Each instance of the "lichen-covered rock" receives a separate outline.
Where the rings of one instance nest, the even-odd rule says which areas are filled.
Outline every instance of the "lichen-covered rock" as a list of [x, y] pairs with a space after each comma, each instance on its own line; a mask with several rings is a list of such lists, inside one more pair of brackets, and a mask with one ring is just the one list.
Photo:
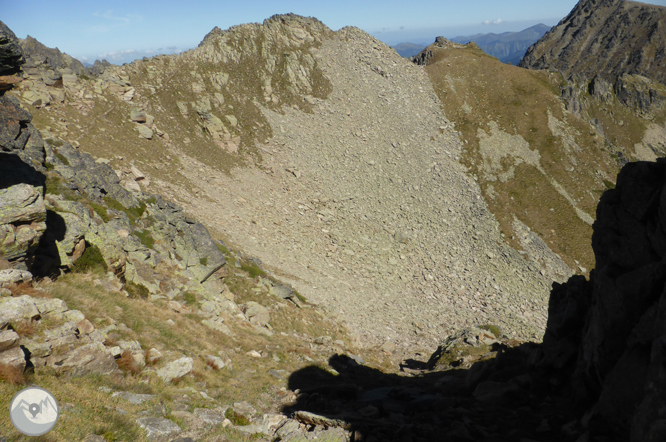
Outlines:
[[193, 367], [193, 358], [184, 357], [169, 363], [165, 366], [157, 371], [158, 376], [166, 383], [170, 382], [174, 379], [180, 378], [188, 374], [192, 371]]

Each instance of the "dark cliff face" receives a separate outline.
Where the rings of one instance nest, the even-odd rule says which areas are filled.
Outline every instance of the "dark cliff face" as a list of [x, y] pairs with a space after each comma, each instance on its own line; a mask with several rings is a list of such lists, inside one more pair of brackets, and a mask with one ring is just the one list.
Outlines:
[[560, 71], [567, 77], [574, 73], [591, 80], [596, 74], [611, 80], [625, 74], [641, 75], [666, 84], [666, 8], [621, 0], [581, 0], [568, 16], [529, 49], [519, 66], [532, 69], [548, 69]]
[[4, 23], [0, 21], [0, 75], [9, 75], [17, 73], [19, 71], [21, 62], [23, 61], [21, 49], [19, 45], [18, 40], [15, 35]]
[[544, 341], [545, 365], [560, 369], [566, 366], [571, 370], [570, 385], [579, 401], [591, 408], [589, 425], [592, 431], [600, 427], [614, 428], [620, 434], [630, 435], [632, 441], [666, 440], [666, 402], [662, 393], [666, 390], [666, 161], [661, 159], [655, 163], [641, 162], [627, 164], [619, 174], [616, 188], [605, 193], [599, 203], [592, 241], [596, 259], [596, 267], [589, 282], [578, 276], [572, 278], [567, 284], [555, 287], [551, 295], [548, 326]]

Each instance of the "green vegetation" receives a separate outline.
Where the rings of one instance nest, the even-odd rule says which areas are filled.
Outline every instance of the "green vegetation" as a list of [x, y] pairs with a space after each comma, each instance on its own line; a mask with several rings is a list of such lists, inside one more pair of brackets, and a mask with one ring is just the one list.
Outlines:
[[150, 292], [146, 287], [141, 284], [137, 284], [131, 281], [127, 281], [124, 287], [128, 294], [131, 299], [148, 299]]
[[[603, 140], [590, 130], [588, 120], [563, 111], [560, 89], [563, 79], [561, 75], [517, 68], [481, 54], [476, 48], [433, 48], [433, 56], [426, 71], [442, 103], [444, 112], [455, 124], [465, 143], [461, 161], [477, 179], [489, 208], [499, 221], [501, 231], [510, 245], [519, 250], [523, 248], [514, 231], [514, 215], [539, 235], [554, 252], [561, 256], [570, 267], [575, 268], [575, 261], [588, 268], [594, 267], [594, 256], [589, 240], [592, 231], [591, 226], [577, 216], [576, 207], [592, 217], [596, 212], [597, 196], [589, 191], [603, 187], [600, 176], [615, 176], [620, 166], [604, 149]], [[487, 148], [482, 149], [482, 140], [486, 140], [488, 149], [508, 136], [521, 138], [527, 142], [531, 151], [538, 153], [538, 167], [528, 164], [513, 156], [510, 148], [499, 152], [501, 169], [490, 169]], [[497, 124], [497, 131], [490, 130], [490, 122]], [[627, 129], [609, 121], [610, 126]], [[625, 123], [633, 120], [623, 117]]]
[[104, 197], [104, 201], [108, 206], [110, 208], [117, 211], [125, 213], [128, 217], [132, 225], [135, 225], [137, 220], [144, 214], [146, 207], [146, 203], [141, 201], [138, 207], [127, 208], [118, 201], [111, 197], [107, 196], [108, 197]]
[[264, 271], [258, 266], [252, 263], [246, 262], [241, 262], [241, 269], [246, 272], [248, 273], [251, 278], [255, 278], [259, 276], [261, 277], [265, 277], [266, 275], [265, 271]]
[[189, 291], [188, 291], [183, 294], [183, 299], [186, 304], [190, 306], [193, 306], [197, 305], [197, 298], [195, 294]]
[[69, 166], [70, 164], [68, 160], [65, 156], [61, 154], [56, 151], [54, 151], [55, 156], [66, 166]]
[[486, 330], [490, 332], [497, 338], [501, 337], [501, 332], [499, 328], [495, 325], [489, 324], [485, 324], [487, 325], [481, 325], [479, 328]]
[[82, 273], [91, 271], [96, 272], [107, 272], [108, 267], [99, 248], [93, 244], [86, 244], [86, 248], [82, 255], [73, 264], [71, 268], [71, 272]]
[[206, 266], [207, 266], [208, 262], [207, 257], [201, 257], [199, 261], [201, 265]]
[[138, 230], [134, 232], [134, 234], [140, 241], [144, 246], [150, 249], [153, 249], [154, 245], [154, 239], [151, 234], [149, 230], [145, 229], [143, 230]]
[[109, 222], [112, 218], [108, 213], [106, 207], [103, 206], [92, 202], [87, 203], [94, 211], [96, 213], [101, 217], [104, 222]]
[[250, 424], [250, 420], [245, 416], [241, 414], [236, 412], [233, 408], [229, 407], [225, 413], [225, 417], [231, 421], [233, 425], [240, 426], [246, 426]]
[[50, 145], [53, 147], [62, 147], [64, 144], [64, 142], [60, 140], [48, 139], [44, 140]]
[[612, 182], [608, 180], [604, 179], [603, 182], [607, 189], [610, 190], [611, 190], [615, 188], [615, 184]]

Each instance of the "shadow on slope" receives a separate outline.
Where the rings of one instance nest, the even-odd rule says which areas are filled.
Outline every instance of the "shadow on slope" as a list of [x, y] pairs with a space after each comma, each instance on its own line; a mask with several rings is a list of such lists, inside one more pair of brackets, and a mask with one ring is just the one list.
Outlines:
[[[501, 341], [496, 348], [496, 358], [474, 364], [470, 368], [435, 372], [425, 370], [435, 365], [412, 361], [408, 366], [419, 368], [413, 377], [385, 373], [363, 366], [344, 356], [335, 356], [329, 362], [337, 376], [315, 367], [306, 368], [290, 376], [289, 387], [300, 392], [297, 403], [286, 409], [302, 422], [311, 425], [345, 426], [354, 432], [354, 440], [611, 441], [666, 440], [666, 404], [663, 393], [666, 387], [666, 213], [666, 158], [653, 162], [628, 163], [618, 175], [616, 188], [604, 193], [599, 203], [592, 241], [596, 262], [589, 281], [581, 276], [573, 276], [564, 284], [554, 283], [550, 296], [547, 328], [542, 344]], [[328, 417], [324, 420], [303, 412], [317, 413]]]
[[[305, 424], [314, 427], [339, 426], [352, 432], [352, 441], [377, 441], [395, 440], [406, 441], [509, 441], [528, 440], [551, 441], [575, 441], [582, 432], [577, 426], [576, 416], [583, 410], [572, 406], [572, 392], [559, 390], [560, 382], [532, 362], [541, 355], [540, 345], [525, 343], [513, 348], [499, 343], [497, 359], [477, 363], [466, 369], [451, 369], [439, 372], [426, 370], [427, 362], [409, 361], [403, 367], [404, 372], [391, 374], [358, 364], [355, 360], [343, 355], [333, 356], [329, 361], [330, 367], [336, 371], [337, 375], [318, 367], [308, 367], [293, 374], [289, 380], [289, 389], [300, 390], [297, 403], [282, 410]], [[406, 366], [420, 368], [412, 371]]]

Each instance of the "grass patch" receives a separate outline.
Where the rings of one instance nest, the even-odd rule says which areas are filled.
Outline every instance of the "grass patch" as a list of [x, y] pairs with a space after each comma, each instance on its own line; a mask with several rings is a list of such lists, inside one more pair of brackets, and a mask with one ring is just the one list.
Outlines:
[[206, 266], [208, 263], [207, 257], [202, 257], [201, 259], [200, 257], [200, 261], [199, 259], [201, 265]]
[[255, 278], [259, 276], [261, 277], [265, 277], [266, 275], [265, 271], [264, 271], [256, 265], [251, 263], [243, 262], [241, 262], [241, 269], [246, 272], [248, 273], [251, 278]]
[[66, 166], [70, 166], [69, 160], [63, 155], [59, 153], [56, 151], [54, 151], [55, 156]]
[[188, 291], [183, 294], [183, 299], [186, 304], [192, 306], [197, 304], [197, 298], [195, 294], [191, 292]]
[[145, 211], [146, 207], [146, 203], [141, 201], [138, 207], [128, 208], [124, 206], [118, 201], [111, 197], [106, 196], [108, 197], [104, 197], [104, 201], [110, 209], [125, 213], [128, 217], [132, 225], [135, 225], [137, 220], [142, 216]]
[[229, 253], [229, 251], [227, 247], [220, 243], [218, 243], [216, 242], [215, 244], [219, 251], [226, 255], [230, 254]]
[[108, 267], [99, 248], [93, 244], [86, 244], [86, 248], [82, 255], [72, 264], [71, 271], [77, 273], [96, 272], [107, 273]]
[[93, 210], [105, 223], [108, 222], [112, 219], [111, 217], [108, 213], [106, 207], [102, 206], [102, 205], [91, 202], [87, 203]]
[[3, 363], [0, 363], [0, 383], [6, 383], [12, 385], [21, 385], [25, 383], [25, 378], [22, 371], [19, 367], [15, 367], [11, 365]]
[[250, 420], [245, 416], [241, 414], [236, 412], [233, 408], [229, 407], [225, 413], [225, 417], [231, 421], [233, 425], [240, 426], [246, 426], [250, 424]]
[[478, 328], [491, 332], [498, 339], [501, 335], [501, 330], [495, 325], [489, 324], [485, 324], [487, 325], [482, 325]]
[[131, 281], [129, 281], [125, 284], [124, 288], [127, 292], [129, 294], [129, 298], [134, 299], [144, 299], [144, 300], [148, 298], [150, 293], [148, 289], [144, 285], [135, 283]]
[[134, 359], [131, 351], [125, 350], [122, 354], [120, 358], [116, 361], [120, 369], [126, 373], [130, 374], [135, 375], [141, 372], [141, 368], [137, 365]]
[[609, 190], [615, 189], [615, 184], [612, 182], [608, 180], [604, 179], [603, 182], [606, 188]]
[[149, 230], [145, 229], [143, 230], [138, 230], [134, 232], [134, 234], [140, 241], [144, 246], [150, 249], [153, 249], [154, 243], [154, 239], [151, 234]]

